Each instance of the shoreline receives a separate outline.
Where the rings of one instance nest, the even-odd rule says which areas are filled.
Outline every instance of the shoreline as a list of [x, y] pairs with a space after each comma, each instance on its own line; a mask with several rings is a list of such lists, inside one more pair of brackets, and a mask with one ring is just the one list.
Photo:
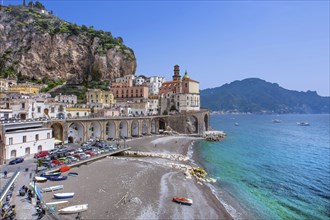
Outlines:
[[[177, 164], [193, 165], [193, 154], [188, 161], [174, 161], [162, 158], [146, 157], [129, 157], [123, 156], [106, 158], [71, 170], [79, 173], [79, 177], [69, 177], [67, 181], [61, 182], [48, 182], [39, 184], [39, 187], [45, 187], [63, 184], [65, 189], [55, 192], [75, 192], [75, 198], [68, 199], [69, 203], [66, 206], [88, 203], [90, 208], [81, 214], [83, 219], [120, 219], [118, 218], [151, 219], [177, 218], [186, 219], [233, 219], [222, 203], [212, 191], [207, 183], [199, 184], [195, 177], [191, 179], [186, 178], [183, 171], [169, 166], [169, 164], [173, 162]], [[185, 156], [189, 156], [189, 150], [193, 148], [193, 143], [201, 138], [197, 138], [182, 136], [155, 136], [129, 140], [126, 142], [132, 151], [137, 151], [167, 154], [181, 154]], [[185, 197], [192, 198], [194, 203], [191, 207], [177, 204], [171, 201], [172, 197]], [[53, 193], [44, 193], [44, 202], [50, 202], [55, 201], [52, 197]], [[75, 219], [76, 215], [60, 215], [64, 219]], [[58, 210], [64, 206], [57, 206]]]

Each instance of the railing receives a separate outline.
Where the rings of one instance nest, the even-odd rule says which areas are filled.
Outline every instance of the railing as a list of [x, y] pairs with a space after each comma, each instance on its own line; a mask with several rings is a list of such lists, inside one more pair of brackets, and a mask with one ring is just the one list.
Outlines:
[[5, 185], [1, 190], [0, 193], [0, 201], [1, 203], [3, 199], [4, 199], [10, 188], [13, 184], [17, 178], [20, 173], [20, 172], [18, 169], [11, 178]]

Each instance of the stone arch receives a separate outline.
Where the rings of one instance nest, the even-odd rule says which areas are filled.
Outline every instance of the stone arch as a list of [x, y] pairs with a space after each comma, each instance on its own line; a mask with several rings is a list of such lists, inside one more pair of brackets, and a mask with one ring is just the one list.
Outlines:
[[55, 123], [51, 125], [52, 131], [52, 136], [55, 140], [55, 144], [58, 141], [64, 142], [64, 129], [62, 125], [63, 124], [57, 123]]
[[[73, 142], [71, 143], [79, 143], [83, 142], [84, 138], [84, 126], [79, 122], [73, 122], [69, 125], [68, 132], [68, 137], [72, 139], [73, 139]], [[69, 138], [68, 141], [70, 141]]]
[[119, 138], [129, 137], [128, 136], [128, 125], [126, 120], [124, 120], [120, 122], [119, 125], [119, 130], [120, 132], [119, 135], [120, 133]]
[[159, 130], [161, 130], [165, 131], [166, 129], [166, 120], [164, 118], [160, 118], [158, 121], [158, 126]]
[[49, 109], [47, 108], [44, 109], [44, 113], [47, 117], [49, 113]]
[[116, 126], [114, 122], [112, 121], [108, 121], [106, 124], [106, 138], [107, 140], [111, 140], [115, 138], [116, 136]]
[[193, 116], [188, 116], [186, 120], [186, 133], [190, 134], [194, 134], [198, 133], [198, 121], [197, 117]]
[[149, 125], [148, 127], [148, 121], [146, 120], [142, 120], [142, 133], [141, 131], [142, 135], [147, 135], [148, 133], [148, 129]]
[[92, 139], [101, 139], [102, 129], [101, 125], [98, 121], [94, 121], [89, 124], [89, 126], [88, 130], [89, 134], [88, 137]]
[[25, 148], [25, 155], [30, 155], [30, 147], [26, 147], [28, 148]]
[[15, 158], [17, 154], [17, 151], [16, 150], [12, 150], [10, 154], [10, 158]]
[[73, 136], [69, 136], [68, 139], [68, 143], [74, 143], [74, 139]]
[[208, 131], [209, 127], [209, 118], [208, 114], [205, 114], [204, 119], [205, 132], [206, 131]]
[[133, 120], [131, 126], [131, 136], [133, 137], [137, 137], [139, 134], [139, 124], [137, 120]]

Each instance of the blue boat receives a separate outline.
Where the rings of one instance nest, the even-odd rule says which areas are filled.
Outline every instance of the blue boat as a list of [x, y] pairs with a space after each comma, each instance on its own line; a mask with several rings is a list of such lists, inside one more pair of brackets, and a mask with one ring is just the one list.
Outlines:
[[62, 181], [67, 179], [69, 177], [65, 176], [54, 176], [47, 178], [52, 181]]
[[74, 176], [72, 177], [78, 176], [78, 173], [74, 172], [70, 172], [69, 171], [68, 176]]
[[60, 199], [73, 198], [74, 196], [74, 192], [69, 192], [71, 193], [60, 193], [54, 194], [54, 198], [56, 199]]
[[44, 177], [48, 179], [51, 177], [57, 177], [61, 175], [61, 172], [56, 172], [54, 173], [42, 173], [40, 176]]

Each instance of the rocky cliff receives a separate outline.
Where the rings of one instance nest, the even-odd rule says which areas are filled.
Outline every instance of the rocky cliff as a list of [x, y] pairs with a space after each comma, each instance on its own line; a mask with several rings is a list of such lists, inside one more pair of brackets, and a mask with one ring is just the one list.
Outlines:
[[111, 80], [117, 77], [135, 73], [136, 65], [136, 61], [133, 50], [124, 45], [121, 37], [114, 38], [110, 32], [98, 31], [92, 27], [80, 26], [62, 20], [54, 16], [40, 5], [35, 5], [34, 7], [22, 6], [2, 6], [0, 10], [0, 76], [11, 77], [16, 76], [30, 79], [65, 80], [74, 83], [79, 83], [94, 80]]

